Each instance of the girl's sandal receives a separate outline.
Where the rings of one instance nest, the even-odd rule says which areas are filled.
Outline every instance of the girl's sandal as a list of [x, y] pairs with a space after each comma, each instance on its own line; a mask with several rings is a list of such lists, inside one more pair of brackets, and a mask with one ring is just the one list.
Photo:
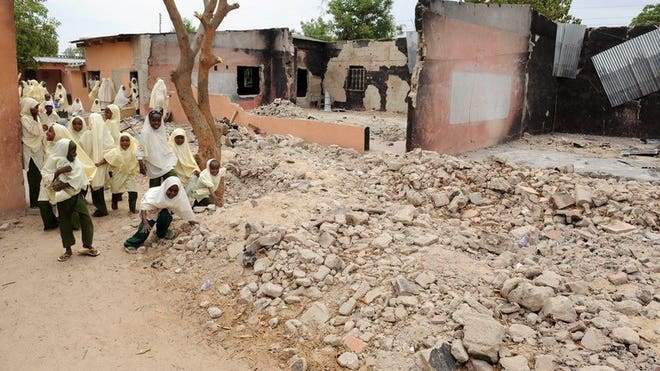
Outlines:
[[72, 255], [71, 253], [65, 253], [58, 257], [57, 261], [60, 262], [64, 262], [68, 260]]
[[80, 255], [83, 255], [95, 257], [101, 254], [100, 253], [100, 252], [92, 247], [84, 247], [83, 250], [78, 251], [79, 256]]

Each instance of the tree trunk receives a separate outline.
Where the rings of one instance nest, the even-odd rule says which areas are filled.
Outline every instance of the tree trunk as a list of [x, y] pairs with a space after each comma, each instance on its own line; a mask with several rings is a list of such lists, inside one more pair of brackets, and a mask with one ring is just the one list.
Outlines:
[[[228, 4], [227, 0], [204, 0], [204, 10], [201, 14], [196, 12], [195, 16], [200, 20], [200, 26], [192, 41], [186, 30], [181, 16], [173, 0], [163, 0], [176, 31], [180, 55], [179, 65], [172, 74], [172, 80], [175, 84], [180, 102], [198, 140], [198, 152], [196, 158], [199, 163], [200, 168], [204, 168], [208, 159], [214, 158], [221, 162], [221, 134], [216, 125], [210, 106], [210, 98], [208, 90], [209, 74], [210, 68], [220, 60], [213, 53], [213, 44], [216, 30], [229, 12], [239, 7], [238, 3]], [[192, 86], [192, 75], [196, 57], [201, 49], [201, 54], [199, 59], [198, 74], [197, 101], [194, 97]], [[216, 196], [221, 204], [224, 192], [224, 183], [216, 191]]]

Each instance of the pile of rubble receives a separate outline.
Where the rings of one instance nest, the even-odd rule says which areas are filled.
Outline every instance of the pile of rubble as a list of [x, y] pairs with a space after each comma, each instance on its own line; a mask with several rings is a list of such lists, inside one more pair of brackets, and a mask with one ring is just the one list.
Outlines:
[[314, 117], [308, 116], [303, 109], [302, 109], [295, 104], [288, 100], [279, 98], [276, 98], [271, 104], [265, 105], [260, 106], [249, 111], [251, 113], [264, 116], [289, 117], [292, 118], [305, 118], [314, 119]]
[[[228, 170], [226, 206], [206, 213], [201, 226], [173, 241], [157, 242], [157, 265], [190, 277], [199, 292], [194, 310], [211, 336], [229, 340], [254, 330], [268, 352], [292, 370], [319, 369], [330, 359], [339, 367], [355, 370], [364, 366], [378, 369], [491, 370], [495, 367], [504, 370], [652, 370], [659, 362], [660, 338], [660, 215], [660, 187], [655, 183], [584, 177], [573, 172], [571, 167], [540, 169], [520, 168], [497, 158], [476, 162], [419, 150], [400, 156], [391, 154], [365, 155], [336, 147], [322, 147], [284, 136], [258, 137], [241, 128], [229, 133], [234, 147], [222, 154]], [[259, 208], [269, 201], [277, 206], [266, 213]], [[264, 222], [267, 215], [282, 222]], [[210, 290], [209, 282], [219, 282]]]

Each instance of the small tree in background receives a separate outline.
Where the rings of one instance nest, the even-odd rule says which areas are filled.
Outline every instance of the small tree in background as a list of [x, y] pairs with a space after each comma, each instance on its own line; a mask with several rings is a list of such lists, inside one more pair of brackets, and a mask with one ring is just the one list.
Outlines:
[[500, 4], [529, 4], [537, 11], [554, 22], [581, 24], [581, 19], [573, 17], [569, 13], [572, 2], [572, 0], [465, 0], [468, 2], [477, 3]]
[[[229, 4], [227, 0], [203, 0], [204, 8], [202, 13], [195, 12], [195, 16], [200, 22], [200, 26], [193, 35], [188, 32], [174, 0], [163, 0], [175, 29], [180, 55], [178, 65], [171, 75], [172, 80], [176, 87], [179, 100], [197, 138], [199, 147], [197, 153], [200, 166], [203, 167], [208, 159], [214, 158], [220, 161], [221, 157], [220, 146], [221, 133], [217, 128], [210, 107], [210, 98], [208, 89], [210, 68], [223, 61], [213, 54], [213, 42], [215, 38], [217, 28], [229, 12], [238, 8], [239, 3]], [[198, 53], [199, 55], [198, 70], [197, 99], [195, 99], [192, 86], [192, 75]], [[223, 187], [220, 187], [217, 196], [222, 201]]]
[[58, 37], [56, 29], [61, 23], [55, 19], [48, 17], [48, 9], [44, 4], [45, 0], [14, 0], [14, 20], [16, 31], [17, 62], [19, 71], [37, 65], [33, 57], [42, 56], [53, 56], [58, 54]]
[[62, 54], [65, 56], [70, 57], [75, 57], [84, 58], [84, 48], [80, 47], [71, 46], [64, 50]]
[[[196, 33], [197, 31], [198, 26], [194, 25], [192, 20], [190, 18], [184, 17], [182, 19], [184, 26], [188, 33]], [[174, 27], [169, 31], [172, 32], [176, 32], [175, 28]]]
[[392, 13], [393, 0], [329, 0], [327, 13], [333, 19], [326, 21], [321, 17], [305, 22], [301, 22], [301, 27], [305, 36], [328, 41], [337, 40], [380, 39], [393, 38], [402, 28], [396, 25]]
[[631, 28], [632, 26], [649, 25], [660, 26], [660, 3], [658, 4], [650, 4], [645, 6], [640, 13], [634, 18], [632, 20], [630, 24]]

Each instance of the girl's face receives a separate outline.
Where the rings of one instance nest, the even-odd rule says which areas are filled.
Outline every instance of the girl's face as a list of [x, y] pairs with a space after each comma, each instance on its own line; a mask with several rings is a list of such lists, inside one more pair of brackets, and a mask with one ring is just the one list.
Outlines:
[[50, 127], [47, 131], [46, 133], [46, 137], [47, 141], [53, 141], [55, 137], [55, 132], [53, 128], [54, 127]]
[[155, 130], [159, 129], [161, 125], [161, 121], [162, 115], [158, 113], [154, 113], [149, 116], [149, 118], [150, 126]]
[[104, 111], [104, 118], [107, 120], [111, 119], [113, 116], [112, 112], [109, 108], [105, 108]]
[[39, 110], [38, 105], [35, 106], [31, 108], [30, 107], [30, 112], [33, 117], [37, 115]]
[[209, 171], [213, 176], [217, 176], [219, 172], [220, 166], [220, 165], [218, 161], [212, 161], [209, 165]]
[[77, 155], [76, 147], [72, 147], [74, 148], [69, 149], [67, 153], [67, 160], [73, 162]]
[[129, 148], [130, 144], [130, 138], [126, 136], [122, 136], [120, 139], [120, 145], [121, 149], [126, 150]]
[[73, 127], [74, 131], [79, 132], [82, 130], [83, 126], [82, 120], [80, 119], [74, 119], [72, 123], [72, 129]]
[[178, 185], [173, 185], [169, 187], [166, 192], [166, 196], [170, 199], [172, 199], [178, 195], [179, 189]]
[[183, 135], [178, 135], [176, 136], [175, 136], [174, 140], [177, 145], [179, 145], [179, 146], [184, 144], [185, 138]]

